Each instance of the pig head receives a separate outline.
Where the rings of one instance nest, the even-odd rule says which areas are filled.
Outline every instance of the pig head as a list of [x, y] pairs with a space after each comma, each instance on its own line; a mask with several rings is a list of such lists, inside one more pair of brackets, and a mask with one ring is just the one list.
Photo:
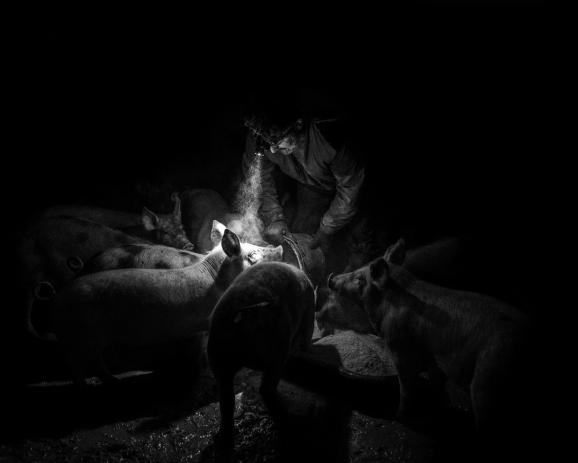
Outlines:
[[64, 216], [79, 218], [92, 221], [156, 243], [181, 249], [193, 250], [194, 246], [188, 239], [182, 224], [181, 203], [179, 195], [175, 192], [170, 196], [174, 204], [173, 211], [169, 214], [157, 214], [145, 207], [140, 214], [88, 206], [54, 206], [44, 211], [41, 217], [52, 218]]

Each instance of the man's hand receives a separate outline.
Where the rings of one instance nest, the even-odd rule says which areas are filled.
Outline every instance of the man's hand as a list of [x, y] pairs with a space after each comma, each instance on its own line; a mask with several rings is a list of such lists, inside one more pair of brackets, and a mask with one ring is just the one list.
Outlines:
[[283, 220], [278, 220], [271, 223], [265, 230], [264, 234], [264, 238], [270, 243], [274, 245], [278, 245], [283, 244], [283, 236], [289, 233], [287, 223]]
[[331, 244], [332, 234], [326, 230], [319, 228], [309, 246], [312, 250], [320, 247], [324, 253], [327, 253]]

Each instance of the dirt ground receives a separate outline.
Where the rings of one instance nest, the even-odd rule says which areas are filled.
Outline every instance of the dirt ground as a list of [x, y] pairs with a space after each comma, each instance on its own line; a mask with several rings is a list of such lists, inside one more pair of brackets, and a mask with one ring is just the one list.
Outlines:
[[[272, 417], [265, 408], [258, 392], [260, 373], [245, 368], [236, 376], [236, 454], [239, 462], [315, 461], [360, 462], [384, 461], [399, 462], [470, 461], [463, 456], [471, 452], [472, 420], [466, 402], [449, 404], [443, 411], [419, 422], [402, 424], [394, 419], [398, 398], [397, 379], [388, 360], [374, 344], [350, 333], [332, 341], [328, 338], [317, 344], [316, 355], [327, 358], [330, 351], [340, 357], [340, 363], [355, 373], [380, 373], [364, 380], [362, 376], [345, 380], [333, 371], [308, 370], [298, 363], [287, 365], [287, 379], [278, 386], [285, 411], [281, 416]], [[94, 377], [83, 390], [63, 381], [43, 382], [16, 387], [5, 396], [0, 443], [0, 462], [214, 462], [214, 438], [219, 426], [219, 409], [215, 382], [208, 371], [204, 371], [196, 386], [187, 385], [187, 379], [174, 374], [143, 372], [122, 375], [118, 384], [104, 386]]]

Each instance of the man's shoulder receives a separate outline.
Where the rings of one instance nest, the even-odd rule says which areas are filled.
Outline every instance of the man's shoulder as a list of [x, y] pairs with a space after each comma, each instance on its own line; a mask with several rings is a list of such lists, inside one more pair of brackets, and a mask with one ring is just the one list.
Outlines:
[[349, 142], [349, 128], [347, 122], [341, 119], [333, 118], [335, 119], [313, 119], [312, 122], [323, 137], [331, 146], [337, 152], [341, 151]]

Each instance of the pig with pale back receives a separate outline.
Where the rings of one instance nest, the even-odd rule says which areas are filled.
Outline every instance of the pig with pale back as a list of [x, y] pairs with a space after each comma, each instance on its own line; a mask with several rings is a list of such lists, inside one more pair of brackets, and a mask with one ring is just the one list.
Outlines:
[[224, 291], [243, 270], [263, 260], [282, 260], [282, 247], [264, 248], [240, 242], [237, 236], [215, 221], [212, 235], [217, 245], [201, 262], [185, 268], [164, 270], [150, 269], [119, 269], [100, 272], [83, 276], [73, 281], [56, 295], [53, 306], [54, 336], [62, 345], [67, 354], [75, 383], [82, 383], [88, 364], [95, 363], [99, 365], [103, 379], [113, 379], [103, 363], [103, 354], [106, 349], [117, 346], [136, 347], [172, 341], [185, 340], [208, 328], [210, 312]]
[[168, 246], [193, 251], [194, 247], [187, 237], [182, 223], [181, 202], [179, 195], [175, 192], [170, 196], [175, 205], [171, 214], [156, 214], [144, 206], [141, 214], [90, 206], [55, 206], [43, 211], [41, 218], [73, 217], [92, 221], [143, 239]]

